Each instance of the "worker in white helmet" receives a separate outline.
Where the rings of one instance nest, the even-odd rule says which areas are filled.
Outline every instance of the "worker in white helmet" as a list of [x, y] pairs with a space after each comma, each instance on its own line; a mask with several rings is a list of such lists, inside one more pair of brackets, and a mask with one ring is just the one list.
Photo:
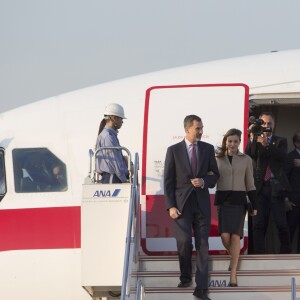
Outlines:
[[[98, 152], [96, 158], [96, 171], [101, 174], [101, 183], [118, 183], [127, 182], [129, 174], [127, 166], [121, 150], [117, 150], [107, 149]], [[121, 147], [117, 136], [118, 131], [121, 127], [123, 123], [123, 119], [126, 119], [124, 114], [124, 110], [122, 106], [115, 103], [111, 103], [105, 108], [104, 117], [100, 124], [96, 146], [96, 150], [102, 147]]]

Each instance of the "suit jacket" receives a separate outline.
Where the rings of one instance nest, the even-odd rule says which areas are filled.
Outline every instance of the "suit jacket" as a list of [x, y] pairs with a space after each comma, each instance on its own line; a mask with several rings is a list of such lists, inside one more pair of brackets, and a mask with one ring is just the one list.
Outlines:
[[195, 190], [200, 208], [205, 216], [210, 216], [210, 198], [208, 188], [214, 187], [219, 176], [219, 173], [215, 157], [215, 154], [213, 146], [207, 143], [199, 141], [197, 144], [198, 151], [197, 152], [197, 173], [196, 178], [201, 178], [204, 180], [205, 184], [204, 188], [194, 188], [190, 180], [193, 178], [189, 157], [187, 152], [185, 140], [169, 147], [166, 155], [164, 171], [164, 189], [166, 210], [172, 207], [176, 207], [181, 212], [183, 211], [186, 201], [193, 190]]
[[229, 195], [230, 202], [228, 203], [235, 204], [245, 204], [245, 206], [247, 202], [246, 193], [251, 201], [254, 209], [257, 207], [256, 200], [256, 188], [254, 182], [253, 174], [252, 159], [247, 155], [241, 152], [239, 152], [232, 157], [232, 163], [230, 163], [227, 155], [221, 157], [217, 157], [217, 163], [220, 174], [220, 176], [217, 182], [217, 190], [215, 200], [215, 205], [220, 205]]
[[251, 191], [256, 189], [254, 184], [252, 162], [250, 157], [240, 152], [232, 157], [232, 162], [231, 164], [227, 156], [227, 155], [217, 158], [217, 163], [220, 173], [220, 177], [217, 182], [217, 190], [224, 191]]
[[284, 168], [286, 162], [287, 154], [287, 142], [286, 138], [284, 138], [272, 135], [272, 137], [269, 146], [263, 147], [261, 143], [258, 143], [249, 141], [246, 148], [246, 153], [253, 158], [254, 176], [256, 187], [258, 194], [263, 184], [264, 177], [268, 164], [274, 177], [278, 182], [278, 186], [275, 188], [280, 192], [287, 192], [287, 193], [291, 190]]
[[297, 151], [296, 149], [288, 153], [286, 167], [286, 173], [288, 177], [291, 187], [292, 191], [291, 195], [291, 199], [299, 208], [300, 206], [300, 167], [295, 167], [293, 161], [295, 159], [300, 159], [300, 155]]

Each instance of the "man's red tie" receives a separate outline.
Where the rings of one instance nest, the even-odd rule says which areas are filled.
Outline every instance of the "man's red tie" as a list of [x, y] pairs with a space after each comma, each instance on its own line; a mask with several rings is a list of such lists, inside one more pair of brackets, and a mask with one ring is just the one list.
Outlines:
[[269, 164], [266, 169], [266, 172], [264, 177], [264, 181], [269, 181], [271, 177], [271, 170], [269, 166]]
[[197, 159], [196, 148], [195, 144], [191, 144], [192, 148], [191, 159], [191, 164], [192, 170], [194, 177], [196, 177], [197, 171]]
[[[270, 165], [267, 165], [266, 172], [265, 171], [264, 181], [269, 181], [271, 177], [271, 170], [269, 166]], [[270, 138], [268, 138], [267, 140], [267, 144], [268, 146], [270, 142]]]

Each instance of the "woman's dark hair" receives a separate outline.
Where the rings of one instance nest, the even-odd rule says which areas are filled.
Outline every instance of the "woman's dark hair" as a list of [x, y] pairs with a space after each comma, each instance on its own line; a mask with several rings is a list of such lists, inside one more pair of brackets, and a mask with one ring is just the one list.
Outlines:
[[105, 126], [107, 122], [107, 119], [105, 118], [104, 117], [100, 123], [98, 131], [98, 135], [101, 133]]
[[228, 137], [231, 136], [235, 135], [238, 136], [240, 141], [241, 141], [241, 137], [242, 133], [239, 129], [231, 128], [233, 129], [229, 129], [225, 134], [223, 138], [221, 147], [217, 147], [216, 154], [217, 157], [221, 157], [225, 156], [226, 152], [226, 142]]

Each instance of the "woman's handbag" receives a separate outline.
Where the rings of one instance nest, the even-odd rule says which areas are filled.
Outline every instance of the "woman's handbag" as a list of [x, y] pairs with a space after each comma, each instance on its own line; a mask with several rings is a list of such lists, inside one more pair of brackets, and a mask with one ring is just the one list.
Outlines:
[[248, 213], [250, 216], [253, 212], [254, 210], [251, 202], [247, 197], [247, 201], [246, 208]]

